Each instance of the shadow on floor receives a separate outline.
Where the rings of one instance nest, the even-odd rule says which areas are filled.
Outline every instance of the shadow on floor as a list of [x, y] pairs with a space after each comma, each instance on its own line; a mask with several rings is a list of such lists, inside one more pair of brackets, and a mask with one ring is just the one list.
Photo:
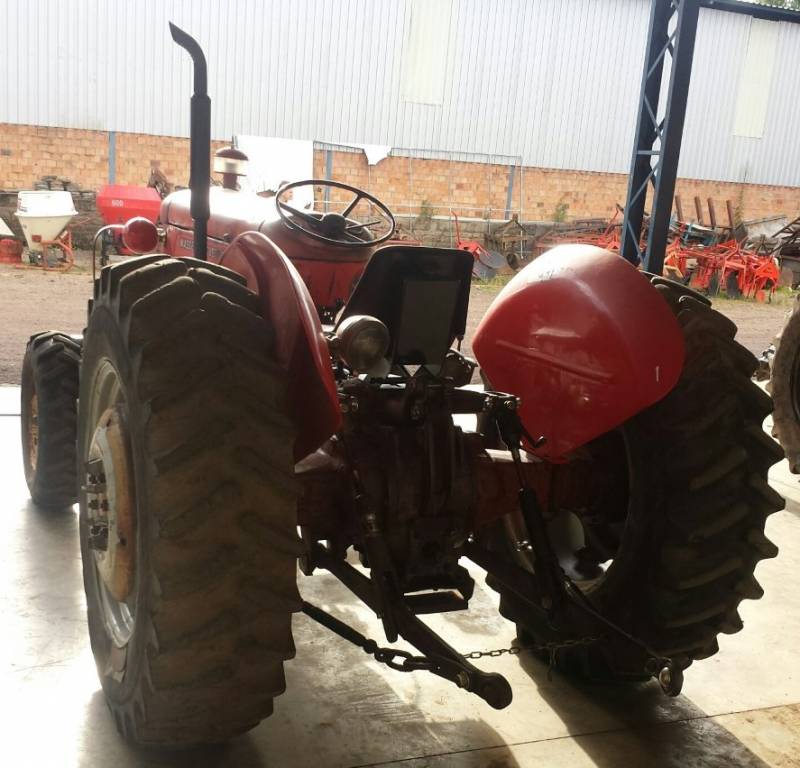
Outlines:
[[133, 766], [144, 768], [267, 768], [279, 765], [261, 752], [250, 734], [246, 734], [226, 744], [207, 746], [183, 750], [165, 750], [137, 747], [126, 744], [116, 730], [102, 692], [98, 690], [87, 706], [81, 753], [85, 758], [81, 765], [97, 767], [114, 765], [118, 768]]
[[[304, 616], [299, 616], [294, 626], [299, 663], [292, 666], [290, 678], [302, 695], [311, 716], [316, 719], [319, 756], [316, 768], [347, 766], [362, 768], [396, 761], [419, 760], [423, 766], [427, 759], [463, 750], [470, 745], [480, 748], [505, 747], [505, 739], [481, 718], [460, 719], [454, 716], [465, 693], [451, 684], [445, 683], [427, 673], [401, 673], [387, 669], [361, 651]], [[333, 603], [323, 600], [318, 602], [343, 621], [382, 641], [382, 634], [362, 625], [363, 613], [345, 604], [344, 600], [352, 600], [343, 587], [328, 577], [320, 587]], [[347, 744], [346, 751], [330, 762], [325, 762], [326, 745]], [[512, 759], [494, 764], [497, 768], [519, 768], [519, 763]], [[302, 663], [307, 654], [318, 655], [318, 664]]]
[[[655, 681], [634, 684], [582, 682], [554, 671], [549, 682], [547, 664], [531, 654], [523, 653], [518, 658], [521, 666], [536, 685], [540, 694], [564, 723], [577, 744], [598, 768], [683, 768], [688, 765], [709, 768], [770, 768], [767, 764], [725, 728], [712, 720], [684, 695], [671, 699], [664, 695]], [[580, 714], [566, 704], [563, 692], [565, 688], [603, 710], [620, 724], [617, 728], [587, 733]]]

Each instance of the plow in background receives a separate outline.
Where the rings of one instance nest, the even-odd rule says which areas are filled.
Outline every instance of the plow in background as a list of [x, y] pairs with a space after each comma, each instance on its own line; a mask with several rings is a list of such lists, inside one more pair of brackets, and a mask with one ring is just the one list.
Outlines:
[[[713, 296], [725, 293], [731, 298], [745, 298], [761, 302], [770, 301], [777, 287], [781, 274], [779, 258], [783, 246], [790, 242], [786, 233], [795, 232], [790, 225], [780, 230], [769, 241], [769, 247], [765, 247], [763, 237], [758, 240], [747, 239], [746, 229], [739, 227], [706, 227], [677, 219], [672, 223], [664, 261], [664, 276], [681, 281], [694, 289]], [[603, 227], [582, 225], [567, 229], [550, 230], [535, 240], [535, 250], [540, 253], [562, 243], [575, 242], [590, 244], [618, 253], [620, 249], [623, 207], [617, 205], [614, 214]], [[712, 200], [708, 205], [712, 212]], [[647, 231], [646, 223], [642, 230]]]
[[762, 302], [770, 300], [778, 284], [780, 269], [776, 258], [771, 254], [760, 253], [744, 245], [733, 238], [708, 246], [683, 243], [680, 235], [668, 245], [664, 269], [675, 270], [690, 287], [712, 296], [724, 292], [731, 298], [747, 298]]

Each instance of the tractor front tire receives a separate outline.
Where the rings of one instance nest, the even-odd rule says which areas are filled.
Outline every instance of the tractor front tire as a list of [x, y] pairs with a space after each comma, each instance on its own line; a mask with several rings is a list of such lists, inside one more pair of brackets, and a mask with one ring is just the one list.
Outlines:
[[294, 428], [285, 408], [285, 372], [273, 362], [274, 331], [259, 313], [260, 302], [236, 273], [198, 260], [147, 256], [104, 268], [97, 283], [85, 337], [79, 411], [80, 537], [91, 644], [103, 690], [120, 732], [130, 740], [145, 745], [180, 747], [221, 742], [250, 729], [272, 712], [273, 698], [285, 689], [283, 661], [293, 657], [292, 614], [301, 608], [295, 573], [300, 544], [296, 531], [297, 484], [293, 477]]
[[23, 362], [21, 382], [21, 431], [23, 464], [26, 481], [33, 501], [41, 507], [52, 509], [64, 509], [77, 501], [76, 460], [77, 406], [81, 352], [81, 340], [56, 331], [35, 334], [28, 342]]
[[[709, 302], [688, 288], [659, 277], [652, 281], [671, 306], [683, 332], [686, 352], [684, 369], [676, 387], [663, 399], [597, 442], [595, 480], [608, 487], [611, 476], [618, 478], [605, 503], [625, 522], [613, 560], [600, 577], [587, 581], [582, 591], [601, 614], [683, 668], [718, 651], [717, 634], [738, 632], [743, 626], [737, 608], [743, 598], [757, 599], [764, 594], [753, 573], [759, 560], [776, 556], [778, 548], [764, 536], [766, 517], [784, 507], [784, 501], [767, 483], [768, 468], [783, 456], [779, 446], [762, 430], [763, 421], [773, 408], [770, 398], [750, 379], [758, 361], [734, 339], [737, 326], [709, 306]], [[559, 649], [555, 666], [594, 679], [642, 679], [642, 668], [631, 667], [630, 645], [615, 642]], [[519, 637], [539, 643], [564, 641], [586, 634], [576, 625], [551, 629], [545, 614], [528, 609], [489, 576], [487, 582], [501, 593], [501, 613], [517, 624]], [[609, 466], [623, 469], [609, 476]]]

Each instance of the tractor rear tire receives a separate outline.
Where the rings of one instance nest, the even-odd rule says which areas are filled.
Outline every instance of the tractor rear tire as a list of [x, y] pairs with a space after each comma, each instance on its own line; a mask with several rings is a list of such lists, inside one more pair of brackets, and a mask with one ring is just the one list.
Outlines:
[[792, 473], [800, 473], [800, 297], [796, 297], [789, 316], [774, 343], [775, 351], [771, 361], [770, 379], [767, 387], [771, 394], [774, 402], [773, 425], [773, 435], [781, 442]]
[[297, 484], [293, 476], [294, 427], [286, 411], [286, 373], [273, 362], [274, 332], [260, 313], [260, 302], [237, 274], [210, 263], [148, 255], [104, 268], [97, 282], [85, 337], [79, 409], [80, 538], [91, 645], [107, 702], [123, 737], [140, 744], [175, 747], [222, 742], [252, 728], [273, 711], [273, 698], [285, 690], [283, 661], [293, 657], [292, 614], [301, 608], [295, 575], [300, 546], [296, 530]]
[[32, 336], [28, 343], [23, 361], [21, 384], [21, 430], [24, 473], [31, 497], [38, 506], [51, 509], [63, 509], [77, 502], [76, 460], [77, 408], [81, 346], [80, 340], [59, 332], [50, 331]]
[[[773, 408], [769, 397], [750, 379], [757, 362], [753, 355], [734, 340], [736, 325], [711, 308], [708, 301], [685, 286], [657, 277], [652, 281], [671, 306], [684, 333], [686, 356], [684, 369], [676, 387], [662, 400], [631, 419], [610, 437], [616, 440], [624, 469], [616, 486], [621, 495], [609, 496], [625, 522], [612, 563], [601, 576], [582, 589], [597, 611], [682, 667], [717, 653], [717, 634], [738, 632], [743, 626], [737, 608], [743, 598], [757, 599], [764, 593], [753, 574], [758, 561], [776, 556], [777, 548], [764, 536], [766, 517], [784, 507], [784, 501], [767, 483], [768, 468], [783, 456], [779, 446], [762, 430], [763, 421]], [[642, 679], [642, 669], [631, 666], [629, 646], [623, 642], [562, 648], [556, 654], [556, 667], [595, 679]], [[519, 638], [537, 643], [562, 641], [585, 635], [577, 625], [550, 629], [545, 615], [526, 608], [489, 576], [486, 581], [501, 593], [500, 613], [517, 624]], [[596, 469], [602, 474], [608, 466], [607, 436]]]

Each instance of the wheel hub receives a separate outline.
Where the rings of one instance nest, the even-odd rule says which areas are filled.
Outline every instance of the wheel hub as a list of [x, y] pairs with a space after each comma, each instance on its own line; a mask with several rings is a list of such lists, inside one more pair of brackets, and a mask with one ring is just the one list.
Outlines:
[[113, 407], [104, 412], [93, 435], [86, 464], [85, 483], [88, 518], [88, 543], [93, 552], [98, 573], [110, 597], [120, 603], [126, 600], [132, 591], [135, 579], [135, 507], [133, 474], [129, 455], [127, 430], [120, 409]]

